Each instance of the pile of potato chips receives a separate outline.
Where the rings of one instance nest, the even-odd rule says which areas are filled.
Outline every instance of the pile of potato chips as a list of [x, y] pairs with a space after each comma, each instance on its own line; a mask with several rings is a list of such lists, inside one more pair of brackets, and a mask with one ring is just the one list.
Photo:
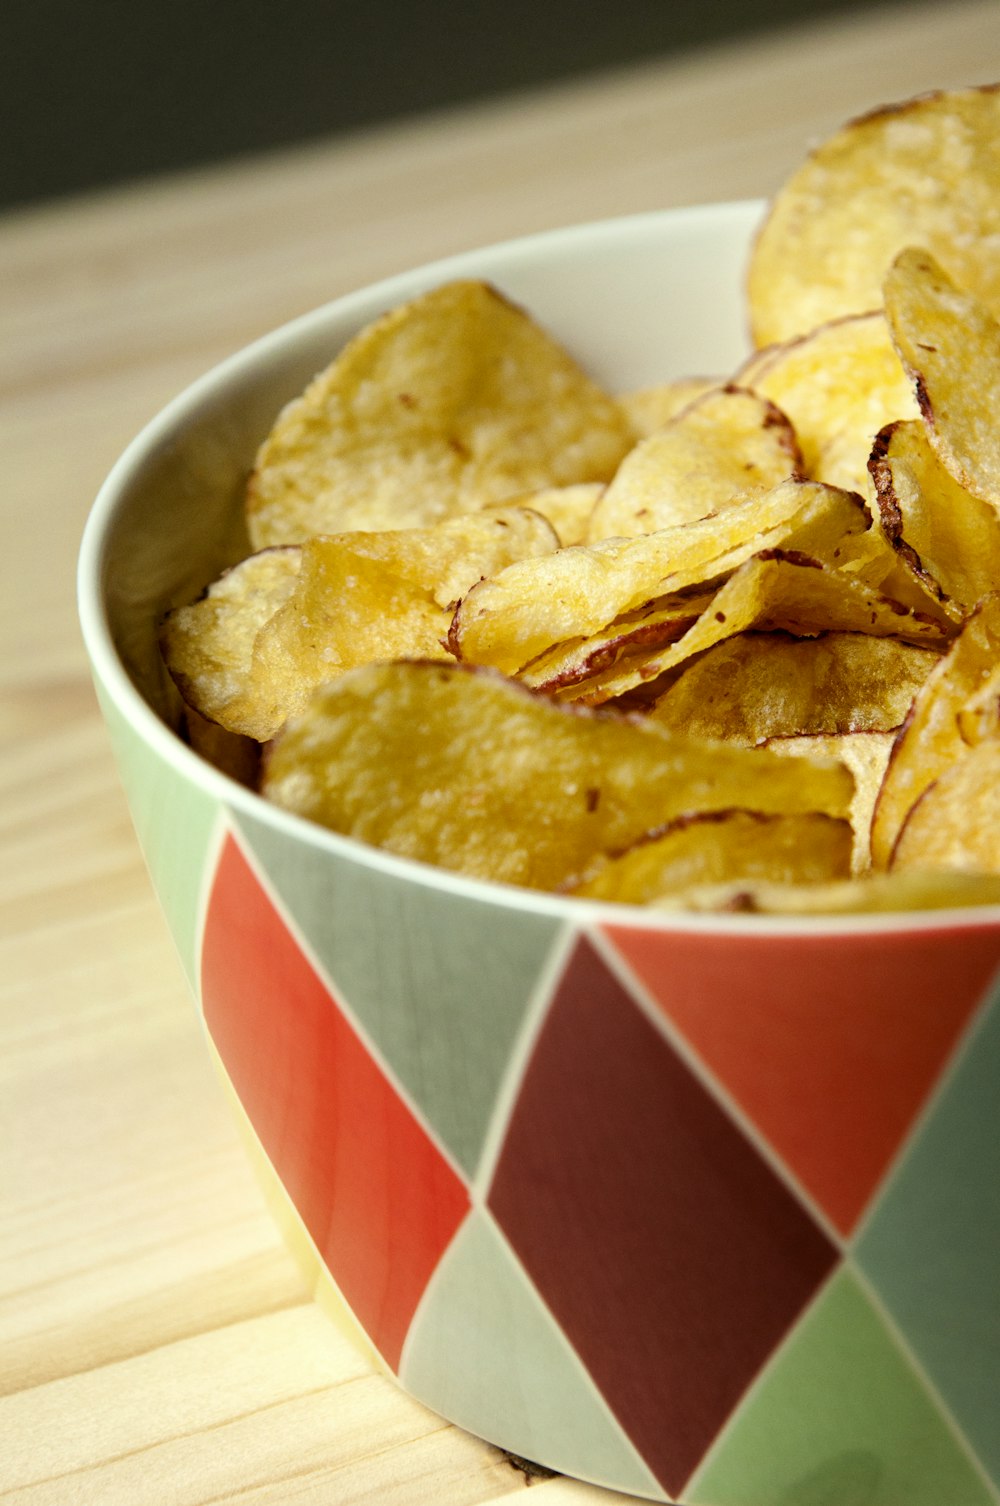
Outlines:
[[187, 705], [192, 745], [285, 808], [360, 840], [469, 875], [604, 900], [690, 908], [812, 913], [1000, 903], [1000, 91], [994, 87], [928, 95], [854, 121], [811, 155], [774, 201], [750, 257], [750, 321], [758, 347], [738, 371], [619, 396], [604, 393], [527, 314], [482, 282], [453, 282], [394, 310], [361, 332], [281, 415], [259, 452], [246, 497], [252, 554], [164, 622], [163, 655]]

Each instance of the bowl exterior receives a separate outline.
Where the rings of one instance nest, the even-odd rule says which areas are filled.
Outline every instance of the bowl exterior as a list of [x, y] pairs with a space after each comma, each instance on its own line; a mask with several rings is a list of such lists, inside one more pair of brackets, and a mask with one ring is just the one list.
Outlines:
[[[324, 1297], [412, 1394], [472, 1432], [551, 1468], [650, 1498], [720, 1506], [995, 1506], [1000, 1488], [1000, 1115], [1000, 920], [995, 913], [829, 924], [682, 920], [557, 900], [460, 880], [371, 852], [270, 809], [198, 762], [137, 695], [127, 644], [112, 651], [92, 622], [88, 635], [97, 686], [138, 832], [218, 1063], [288, 1234]], [[141, 454], [112, 498], [118, 525], [145, 481]], [[95, 600], [114, 571], [96, 545], [84, 590]], [[509, 250], [510, 262], [546, 285], [530, 248]], [[670, 277], [671, 216], [660, 217], [665, 277]]]

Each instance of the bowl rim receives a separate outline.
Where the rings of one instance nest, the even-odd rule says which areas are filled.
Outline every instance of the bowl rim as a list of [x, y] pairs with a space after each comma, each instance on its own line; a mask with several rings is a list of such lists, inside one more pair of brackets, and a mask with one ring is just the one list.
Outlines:
[[690, 205], [565, 225], [462, 251], [394, 274], [341, 295], [274, 328], [221, 360], [179, 391], [138, 432], [116, 460], [96, 494], [81, 536], [76, 577], [78, 615], [92, 673], [139, 738], [178, 774], [225, 807], [269, 825], [284, 836], [417, 885], [496, 906], [542, 914], [583, 927], [613, 924], [648, 931], [739, 937], [898, 934], [1000, 926], [1000, 904], [870, 913], [799, 915], [688, 912], [563, 895], [472, 877], [380, 849], [284, 810], [228, 776], [193, 751], [153, 710], [131, 679], [114, 642], [101, 584], [108, 534], [147, 458], [196, 415], [206, 397], [285, 351], [330, 318], [370, 317], [370, 306], [395, 304], [434, 282], [484, 274], [483, 259], [503, 258], [511, 267], [575, 243], [596, 246], [628, 235], [641, 236], [698, 218], [743, 219], [751, 233], [764, 211], [765, 201], [754, 199]]

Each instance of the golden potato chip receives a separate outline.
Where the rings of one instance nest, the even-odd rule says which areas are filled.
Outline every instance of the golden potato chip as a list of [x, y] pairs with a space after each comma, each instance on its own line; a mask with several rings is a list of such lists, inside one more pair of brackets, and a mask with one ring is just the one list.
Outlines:
[[[534, 511], [546, 519], [557, 535], [560, 545], [567, 547], [582, 543], [586, 540], [591, 514], [604, 489], [603, 483], [578, 483], [574, 485], [544, 488], [510, 500], [505, 506], [517, 505]], [[484, 569], [483, 575], [493, 573]], [[492, 506], [487, 512], [495, 511]]]
[[952, 604], [973, 605], [1000, 584], [1000, 518], [993, 508], [961, 487], [938, 460], [919, 420], [889, 424], [877, 437], [868, 465], [884, 532], [903, 564], [948, 606], [958, 621], [964, 615]]
[[870, 528], [870, 514], [859, 496], [813, 483], [787, 481], [765, 494], [734, 505], [715, 517], [627, 540], [604, 540], [590, 546], [567, 549], [542, 559], [519, 562], [471, 589], [456, 611], [448, 640], [456, 657], [513, 673], [556, 645], [588, 637], [657, 596], [667, 596], [703, 584], [737, 567], [759, 549], [773, 545], [834, 554], [846, 538]]
[[[456, 601], [477, 580], [517, 559], [554, 551], [559, 542], [551, 526], [540, 514], [521, 507], [499, 507], [445, 521], [433, 528], [317, 537], [302, 545], [263, 551], [223, 578], [202, 601], [167, 620], [167, 651], [180, 677], [200, 653], [201, 674], [193, 692], [229, 731], [266, 742], [304, 702], [314, 685], [365, 662], [398, 657], [450, 658], [443, 644]], [[220, 655], [226, 654], [224, 683], [218, 685]], [[205, 620], [211, 622], [211, 639], [206, 638]]]
[[647, 832], [625, 852], [596, 858], [581, 879], [566, 886], [564, 891], [575, 896], [644, 905], [666, 896], [680, 894], [693, 887], [717, 883], [763, 879], [778, 882], [812, 883], [849, 876], [852, 835], [849, 822], [816, 813], [785, 816], [730, 810], [678, 818], [661, 831]]
[[670, 421], [697, 399], [716, 388], [726, 385], [726, 378], [689, 377], [677, 379], [630, 392], [619, 396], [618, 401], [625, 411], [638, 438], [644, 438]]
[[645, 534], [704, 518], [753, 493], [769, 490], [802, 470], [803, 461], [790, 423], [773, 403], [736, 386], [714, 389], [638, 444], [625, 458], [592, 512], [589, 530], [590, 541]]
[[966, 700], [957, 714], [957, 727], [963, 742], [969, 747], [973, 747], [986, 740], [1000, 736], [1000, 665], [996, 665], [985, 674]]
[[977, 702], [987, 688], [1000, 695], [1000, 593], [986, 597], [969, 618], [962, 631], [920, 689], [894, 745], [890, 761], [876, 804], [872, 827], [872, 857], [875, 868], [887, 868], [896, 839], [909, 812], [927, 788], [968, 752], [968, 722], [963, 730], [962, 712]]
[[361, 841], [479, 878], [668, 909], [821, 916], [1000, 902], [1000, 259], [1000, 86], [930, 95], [855, 121], [814, 154], [774, 204], [751, 256], [750, 287], [756, 350], [730, 379], [685, 379], [610, 398], [525, 313], [484, 282], [453, 282], [394, 310], [362, 331], [278, 418], [247, 487], [247, 522], [254, 544], [267, 546], [166, 620], [162, 643], [194, 749], [285, 808]]
[[240, 729], [264, 742], [272, 738], [289, 717], [301, 710], [316, 686], [362, 664], [400, 658], [451, 659], [443, 643], [450, 615], [419, 587], [386, 569], [383, 563], [354, 553], [342, 541], [350, 535], [335, 539], [316, 538], [301, 546], [303, 557], [299, 583], [291, 598], [262, 628], [256, 637]]
[[1000, 408], [1000, 325], [978, 298], [958, 288], [926, 250], [910, 247], [900, 253], [887, 274], [884, 289], [886, 315], [899, 356], [912, 378], [929, 439], [943, 466], [960, 486], [1000, 511], [1000, 428], [996, 419]]
[[539, 514], [524, 508], [497, 507], [478, 514], [463, 515], [429, 528], [313, 538], [302, 546], [302, 564], [295, 590], [282, 608], [261, 628], [254, 646], [251, 680], [257, 737], [269, 739], [289, 716], [301, 709], [314, 686], [363, 663], [400, 658], [450, 659], [444, 644], [455, 602], [476, 580], [517, 560], [552, 552], [559, 544], [551, 525]]
[[286, 407], [259, 452], [247, 495], [247, 523], [254, 546], [301, 541], [313, 535], [425, 526], [508, 497], [549, 486], [609, 479], [634, 437], [623, 411], [584, 374], [571, 357], [522, 311], [485, 283], [456, 281], [391, 311], [359, 334], [301, 396]]
[[851, 866], [853, 874], [860, 875], [869, 872], [871, 867], [871, 829], [874, 807], [891, 753], [895, 735], [891, 732], [855, 732], [838, 735], [806, 735], [770, 739], [765, 746], [774, 752], [795, 756], [840, 758], [854, 777], [855, 785], [849, 816], [854, 835]]
[[561, 543], [552, 525], [540, 512], [523, 505], [498, 505], [478, 513], [464, 514], [427, 528], [343, 534], [310, 541], [320, 553], [325, 549], [346, 549], [355, 555], [380, 563], [386, 570], [413, 585], [441, 607], [453, 610], [461, 598], [481, 577], [493, 575], [515, 561], [553, 553]]
[[990, 739], [967, 751], [961, 759], [947, 768], [922, 793], [908, 813], [893, 850], [891, 868], [893, 872], [913, 870], [947, 870], [1000, 874], [1000, 740]]
[[619, 617], [604, 630], [587, 638], [570, 640], [532, 659], [516, 676], [522, 683], [547, 694], [556, 694], [570, 687], [591, 681], [603, 671], [612, 669], [627, 655], [648, 655], [681, 639], [696, 623], [713, 602], [716, 588], [700, 592], [678, 594], [645, 603], [642, 607]]
[[962, 908], [1000, 904], [1000, 875], [950, 871], [924, 871], [916, 869], [812, 885], [763, 882], [707, 886], [656, 903], [659, 909], [796, 916], [853, 915]]
[[[521, 675], [525, 683], [543, 690], [558, 683], [560, 698], [581, 699], [596, 705], [634, 690], [735, 634], [754, 629], [765, 631], [783, 630], [801, 638], [832, 630], [896, 637], [910, 644], [940, 646], [943, 634], [939, 625], [872, 591], [857, 580], [795, 551], [764, 550], [745, 563], [722, 585], [694, 625], [668, 647], [626, 647], [614, 664], [574, 684], [568, 681], [555, 653], [539, 656]], [[609, 628], [601, 637], [611, 637], [614, 630]]]
[[168, 667], [185, 701], [207, 719], [237, 733], [246, 733], [244, 704], [250, 673], [254, 642], [260, 628], [294, 592], [302, 553], [296, 546], [265, 550], [244, 560], [210, 585], [198, 601], [169, 613], [161, 632], [161, 648]]
[[995, 253], [1000, 230], [997, 141], [1000, 136], [1000, 92], [993, 86], [929, 94], [875, 111], [851, 122], [814, 151], [776, 196], [753, 250], [748, 283], [752, 329], [758, 345], [795, 336], [835, 317], [880, 307], [882, 278], [901, 247], [924, 244], [965, 285], [994, 309], [1000, 309], [1000, 260]]
[[788, 344], [775, 348], [769, 359], [761, 361], [753, 380], [754, 390], [771, 400], [789, 417], [801, 448], [805, 473], [812, 478], [864, 493], [868, 477], [867, 464], [874, 437], [890, 420], [918, 416], [917, 403], [881, 312], [830, 322]]
[[773, 737], [889, 731], [901, 725], [915, 694], [939, 659], [937, 651], [885, 637], [856, 632], [823, 632], [813, 638], [797, 638], [781, 632], [744, 632], [718, 644], [691, 663], [659, 698], [650, 714], [657, 722], [701, 736], [755, 745]]
[[[915, 568], [905, 548], [897, 550], [880, 524], [866, 533], [846, 542], [837, 561], [838, 568], [910, 610], [936, 621], [946, 637], [953, 637], [959, 630], [966, 617], [966, 609], [945, 595], [930, 575]], [[876, 517], [879, 512], [872, 485], [869, 489]]]
[[851, 777], [840, 763], [787, 759], [763, 751], [708, 744], [619, 715], [562, 708], [493, 673], [442, 664], [367, 665], [316, 691], [301, 716], [287, 724], [272, 747], [263, 778], [264, 795], [290, 811], [392, 852], [482, 878], [552, 890], [586, 868], [595, 852], [627, 846], [648, 829], [684, 813], [726, 808], [738, 801], [745, 808], [790, 815], [812, 810], [842, 818], [851, 800]]

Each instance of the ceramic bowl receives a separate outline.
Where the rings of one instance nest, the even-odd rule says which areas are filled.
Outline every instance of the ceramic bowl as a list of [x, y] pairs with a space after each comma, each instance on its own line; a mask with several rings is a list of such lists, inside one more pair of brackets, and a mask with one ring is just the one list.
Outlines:
[[453, 276], [486, 276], [531, 310], [612, 390], [733, 367], [744, 352], [743, 265], [760, 206], [739, 204], [656, 214], [556, 232], [455, 258], [349, 296], [273, 334], [219, 367], [172, 403], [124, 454], [99, 496], [81, 551], [81, 613], [97, 687], [148, 866], [203, 1016], [208, 1041], [289, 1238], [325, 1300], [413, 1395], [472, 1432], [551, 1468], [655, 1500], [747, 1506], [992, 1506], [1000, 1497], [1000, 1041], [1000, 912], [784, 922], [752, 917], [678, 919], [469, 881], [347, 841], [275, 809], [200, 761], [171, 730], [171, 700], [156, 648], [157, 620], [239, 554], [239, 497], [254, 451], [279, 409], [367, 319], [404, 298]]

